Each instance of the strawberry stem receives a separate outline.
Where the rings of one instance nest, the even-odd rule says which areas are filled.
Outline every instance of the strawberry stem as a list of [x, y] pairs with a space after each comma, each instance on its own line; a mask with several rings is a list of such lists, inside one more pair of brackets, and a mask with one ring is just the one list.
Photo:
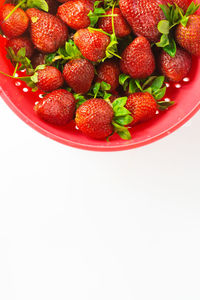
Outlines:
[[17, 71], [19, 64], [17, 61], [13, 74], [13, 76], [14, 78]]

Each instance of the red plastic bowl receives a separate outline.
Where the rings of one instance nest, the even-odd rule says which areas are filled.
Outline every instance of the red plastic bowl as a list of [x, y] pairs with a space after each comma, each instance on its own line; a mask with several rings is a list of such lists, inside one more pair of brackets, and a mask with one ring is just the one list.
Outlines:
[[[110, 142], [90, 139], [85, 136], [79, 131], [75, 129], [74, 122], [65, 127], [61, 127], [53, 126], [42, 121], [33, 110], [34, 103], [38, 100], [40, 92], [34, 93], [29, 90], [25, 84], [13, 79], [8, 78], [0, 74], [0, 94], [9, 107], [24, 121], [33, 128], [44, 135], [64, 144], [77, 148], [98, 151], [116, 151], [129, 149], [139, 147], [153, 142], [169, 134], [181, 126], [195, 114], [199, 110], [200, 104], [200, 94], [199, 90], [200, 84], [200, 59], [194, 58], [192, 71], [186, 79], [178, 85], [172, 84], [168, 87], [167, 97], [175, 101], [176, 105], [172, 107], [166, 112], [157, 115], [155, 119], [144, 124], [138, 125], [132, 129], [132, 134], [133, 138], [129, 141], [121, 140], [116, 134], [111, 138]], [[0, 36], [0, 42], [1, 46], [0, 53], [0, 70], [6, 73], [12, 74], [13, 70], [11, 63], [6, 59], [5, 40]]]

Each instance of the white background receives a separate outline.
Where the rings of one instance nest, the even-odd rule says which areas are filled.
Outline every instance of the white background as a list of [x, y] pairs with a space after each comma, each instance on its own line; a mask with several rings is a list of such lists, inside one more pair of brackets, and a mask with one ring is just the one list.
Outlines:
[[199, 138], [200, 122], [199, 114], [173, 134], [149, 146], [124, 152], [108, 153], [87, 152], [67, 147], [44, 137], [26, 125], [0, 100], [0, 300], [142, 300], [200, 300], [200, 190], [199, 172], [200, 162], [200, 142]]

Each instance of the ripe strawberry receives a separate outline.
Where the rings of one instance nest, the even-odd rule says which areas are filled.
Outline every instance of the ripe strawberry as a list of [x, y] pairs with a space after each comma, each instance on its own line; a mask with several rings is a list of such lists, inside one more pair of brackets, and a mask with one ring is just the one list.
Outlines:
[[88, 13], [93, 9], [93, 5], [87, 0], [70, 0], [72, 1], [67, 1], [67, 2], [60, 6], [59, 6], [57, 14], [68, 26], [75, 30], [77, 30], [88, 27], [90, 24], [90, 20], [88, 16]]
[[120, 9], [123, 15], [130, 25], [135, 34], [139, 36], [143, 36], [147, 38], [150, 42], [156, 42], [159, 40], [160, 34], [157, 27], [158, 23], [163, 19], [164, 19], [164, 15], [159, 5], [163, 1], [153, 0], [121, 0], [119, 1], [120, 7]]
[[41, 90], [47, 92], [49, 92], [55, 90], [59, 88], [63, 85], [64, 81], [62, 74], [58, 69], [52, 66], [48, 66], [43, 69], [37, 71], [38, 73], [38, 78], [37, 87]]
[[39, 65], [41, 65], [45, 64], [45, 54], [37, 51], [33, 56], [31, 59], [31, 62], [34, 69]]
[[104, 58], [107, 46], [108, 46], [110, 42], [110, 38], [105, 34], [101, 32], [87, 29], [80, 29], [75, 33], [74, 37], [74, 41], [76, 45], [79, 49], [84, 57], [89, 60], [96, 62]]
[[17, 8], [10, 16], [7, 20], [4, 20], [12, 11], [15, 7], [14, 5], [7, 3], [9, 4], [4, 4], [0, 10], [0, 26], [3, 32], [8, 38], [12, 38], [17, 37], [21, 35], [27, 30], [29, 23], [29, 19], [27, 15], [21, 8]]
[[166, 5], [168, 3], [174, 5], [172, 4], [176, 4], [185, 11], [186, 11], [191, 1], [189, 0], [165, 0], [166, 4], [165, 2]]
[[94, 66], [88, 61], [86, 59], [78, 58], [79, 59], [75, 59], [71, 60], [65, 64], [63, 71], [64, 78], [66, 82], [74, 91], [76, 93], [84, 94], [88, 92], [91, 86], [94, 76], [95, 73]]
[[128, 96], [127, 102], [125, 107], [130, 111], [133, 118], [133, 122], [129, 125], [133, 126], [134, 124], [147, 121], [151, 119], [155, 116], [157, 109], [158, 109], [156, 101], [152, 95], [147, 92], [137, 92], [139, 93], [134, 93]]
[[200, 56], [200, 16], [198, 15], [191, 15], [185, 28], [182, 24], [180, 24], [178, 25], [175, 32], [175, 36], [176, 40], [179, 44], [182, 47], [190, 53], [197, 56]]
[[68, 31], [66, 25], [57, 17], [34, 8], [31, 8], [26, 11], [30, 19], [31, 25], [31, 38], [33, 43], [39, 51], [46, 53], [48, 53], [55, 52], [58, 48], [63, 46], [68, 37]]
[[[115, 35], [118, 37], [124, 37], [130, 34], [131, 33], [131, 29], [127, 22], [124, 18], [119, 8], [115, 8], [113, 12], [113, 14], [118, 15], [113, 17], [114, 19], [114, 23]], [[98, 23], [98, 27], [107, 32], [111, 34], [113, 33], [112, 24], [112, 17], [101, 17]], [[109, 9], [106, 13], [107, 15], [111, 15], [112, 13], [112, 9]]]
[[72, 94], [66, 90], [60, 89], [52, 92], [48, 94], [42, 99], [34, 106], [34, 110], [36, 111], [40, 118], [47, 122], [57, 125], [65, 125], [72, 120], [73, 120], [75, 112], [75, 100]]
[[162, 50], [162, 51], [159, 58], [159, 66], [163, 75], [164, 75], [171, 81], [178, 82], [182, 80], [188, 73], [190, 70], [192, 62], [191, 55], [183, 49], [177, 48], [176, 54], [175, 57], [171, 57], [169, 54]]
[[119, 85], [119, 79], [120, 71], [118, 62], [116, 60], [112, 59], [113, 60], [108, 60], [99, 65], [97, 69], [97, 81], [99, 82], [103, 81], [111, 85], [111, 87], [110, 91], [114, 91]]
[[133, 41], [124, 51], [121, 56], [122, 58], [120, 63], [120, 67], [123, 72], [123, 73], [128, 74], [132, 77], [135, 78], [145, 78], [149, 76], [154, 72], [155, 66], [155, 60], [152, 52], [151, 49], [150, 43], [148, 41], [145, 37], [138, 37], [133, 40]]
[[107, 137], [112, 134], [113, 130], [112, 121], [114, 114], [112, 107], [105, 100], [101, 99], [90, 99], [85, 102], [77, 109], [76, 113], [76, 117], [75, 119], [77, 127], [86, 135], [95, 139], [103, 139]]
[[12, 48], [15, 54], [17, 55], [17, 53], [21, 48], [25, 48], [26, 52], [26, 57], [30, 58], [33, 54], [34, 50], [33, 45], [29, 38], [25, 37], [15, 37], [17, 38], [13, 38], [7, 41], [7, 48]]

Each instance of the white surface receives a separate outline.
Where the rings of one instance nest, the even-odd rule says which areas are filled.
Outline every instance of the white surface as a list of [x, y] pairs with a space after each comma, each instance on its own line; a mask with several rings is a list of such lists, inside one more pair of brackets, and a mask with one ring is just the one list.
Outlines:
[[199, 188], [200, 146], [199, 135], [200, 121], [199, 114], [173, 134], [151, 145], [131, 151], [111, 153], [101, 153], [82, 151], [67, 147], [50, 140], [39, 134], [26, 125], [0, 100], [0, 273], [0, 300], [7, 300], [150, 300], [200, 300], [200, 193]]

